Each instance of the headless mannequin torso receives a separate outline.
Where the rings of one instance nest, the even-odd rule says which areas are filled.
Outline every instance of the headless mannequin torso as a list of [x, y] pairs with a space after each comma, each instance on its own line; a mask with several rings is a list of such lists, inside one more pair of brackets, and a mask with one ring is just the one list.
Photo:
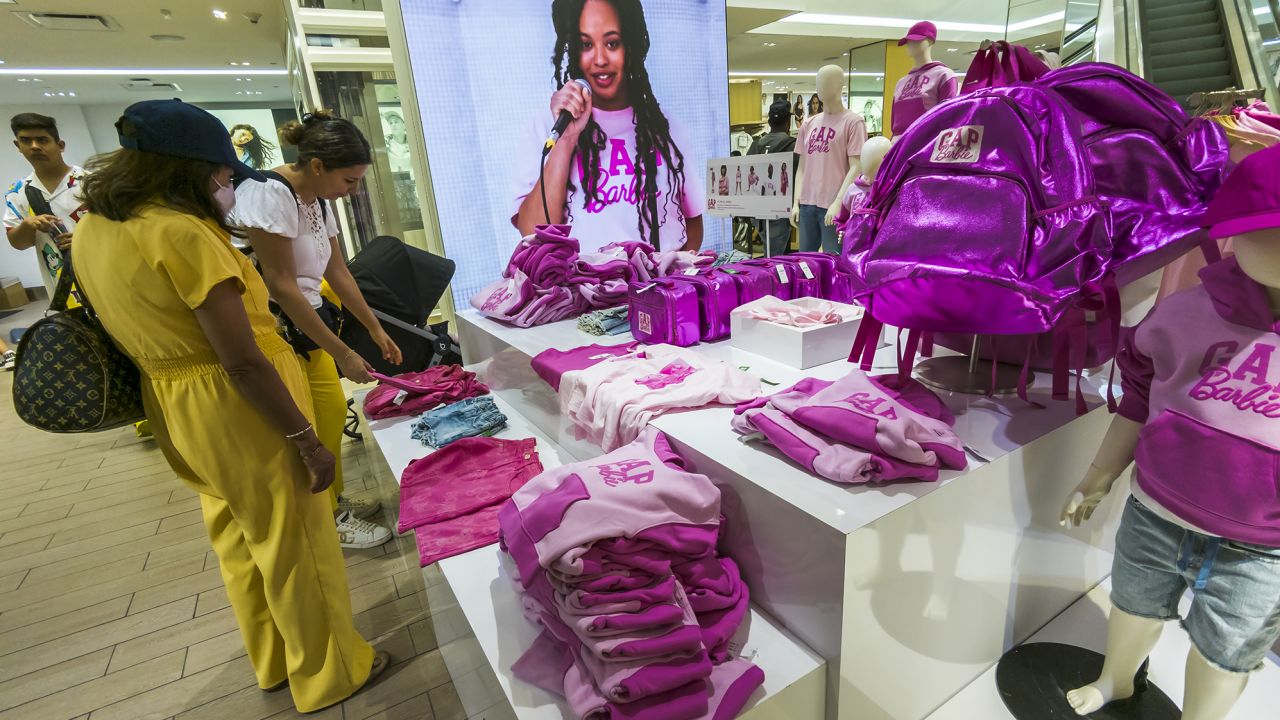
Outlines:
[[[846, 148], [846, 153], [836, 157], [823, 157], [821, 162], [839, 162], [844, 172], [844, 176], [833, 198], [823, 198], [826, 211], [823, 221], [826, 226], [833, 226], [849, 186], [861, 173], [861, 164], [859, 158], [862, 142], [865, 137], [865, 127], [861, 127], [856, 145], [850, 143]], [[819, 69], [816, 78], [817, 94], [823, 104], [824, 112], [810, 119], [811, 123], [823, 118], [838, 118], [852, 111], [845, 108], [841, 93], [846, 84], [845, 71], [838, 66], [828, 65]], [[806, 180], [806, 174], [814, 172], [814, 163], [820, 162], [817, 157], [807, 158], [800, 144], [809, 142], [809, 138], [797, 137], [797, 148], [799, 160], [795, 175], [795, 197], [792, 210], [792, 224], [799, 227], [801, 199]], [[860, 121], [862, 117], [852, 114]]]
[[[1134, 691], [1134, 675], [1155, 646], [1165, 621], [1133, 615], [1113, 607], [1110, 615], [1105, 664], [1096, 682], [1068, 692], [1068, 701], [1078, 714], [1086, 715], [1113, 701], [1131, 696]], [[1144, 425], [1122, 416], [1115, 416], [1090, 468], [1063, 510], [1061, 523], [1065, 526], [1078, 526], [1088, 519], [1122, 473], [1134, 460], [1140, 432]], [[1248, 673], [1229, 672], [1210, 663], [1193, 644], [1186, 662], [1185, 698], [1182, 716], [1184, 720], [1223, 720], [1242, 694], [1248, 681]], [[1280, 318], [1280, 228], [1269, 228], [1234, 237], [1236, 255], [1241, 271], [1265, 289], [1273, 317]]]

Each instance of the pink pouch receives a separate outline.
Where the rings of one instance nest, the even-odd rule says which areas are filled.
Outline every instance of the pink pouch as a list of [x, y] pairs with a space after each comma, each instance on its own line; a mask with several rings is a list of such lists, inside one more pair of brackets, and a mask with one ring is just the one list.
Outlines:
[[636, 340], [648, 344], [668, 344], [685, 347], [698, 343], [700, 336], [700, 311], [697, 291], [693, 285], [676, 281], [672, 278], [657, 278], [646, 283], [631, 283], [628, 296], [631, 332]]
[[[761, 263], [759, 258], [722, 266], [723, 270], [732, 270], [741, 274], [754, 276], [753, 283], [769, 288], [760, 297], [764, 295], [772, 295], [784, 300], [793, 299], [791, 283], [782, 283], [774, 267], [768, 262]], [[745, 304], [748, 300], [742, 298], [741, 302]]]
[[[792, 285], [792, 298], [811, 297], [823, 298], [823, 282], [821, 269], [814, 266], [819, 262], [809, 258], [803, 258], [795, 257], [792, 253], [768, 258], [776, 265], [786, 265], [788, 277]], [[831, 258], [834, 264], [835, 256], [826, 255]], [[818, 256], [823, 253], [813, 253]]]
[[753, 269], [740, 268], [735, 264], [728, 264], [714, 269], [710, 272], [712, 276], [721, 275], [731, 278], [738, 292], [737, 305], [742, 305], [768, 295], [772, 292], [773, 282], [768, 276]]
[[769, 258], [755, 258], [750, 260], [742, 261], [740, 265], [748, 267], [755, 267], [767, 272], [771, 275], [774, 285], [773, 295], [783, 300], [788, 300], [803, 296], [798, 293], [799, 287], [796, 281], [796, 268], [789, 262], [782, 259], [783, 255]]
[[821, 287], [817, 297], [838, 302], [848, 303], [851, 299], [850, 295], [852, 288], [850, 282], [851, 278], [840, 278], [837, 269], [837, 256], [819, 252], [799, 252], [789, 254], [785, 257], [797, 264], [802, 274], [808, 276], [803, 272], [806, 267], [818, 280]]
[[700, 309], [700, 339], [704, 341], [714, 341], [728, 336], [730, 332], [730, 313], [738, 304], [738, 289], [731, 277], [721, 274], [672, 275], [673, 280], [690, 285], [696, 290]]

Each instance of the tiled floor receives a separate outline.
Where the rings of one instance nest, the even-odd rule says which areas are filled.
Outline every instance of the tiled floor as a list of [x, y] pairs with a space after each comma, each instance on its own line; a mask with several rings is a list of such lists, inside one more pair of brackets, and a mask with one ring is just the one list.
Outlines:
[[[215, 719], [295, 718], [288, 692], [266, 693], [257, 689], [201, 522], [196, 495], [176, 481], [153, 443], [135, 438], [132, 429], [80, 436], [55, 436], [23, 426], [11, 409], [12, 373], [0, 373], [0, 634], [0, 720]], [[465, 720], [439, 651], [412, 535], [377, 549], [347, 552], [348, 577], [357, 627], [377, 646], [390, 652], [395, 663], [378, 683], [339, 706], [313, 716], [324, 720], [407, 719]], [[342, 455], [349, 493], [378, 495], [394, 492], [394, 486], [379, 488], [362, 444], [348, 442]], [[11, 325], [39, 317], [37, 312], [0, 321], [5, 338]]]

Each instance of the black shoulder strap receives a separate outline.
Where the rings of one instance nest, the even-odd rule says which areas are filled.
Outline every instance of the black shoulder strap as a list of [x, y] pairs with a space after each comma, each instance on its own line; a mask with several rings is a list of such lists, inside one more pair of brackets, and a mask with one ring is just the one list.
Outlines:
[[24, 192], [31, 210], [37, 215], [52, 215], [54, 214], [50, 205], [44, 197], [43, 193], [30, 182], [24, 182]]
[[[281, 174], [272, 170], [260, 171], [263, 176], [278, 181], [286, 187], [294, 197], [295, 201], [299, 201], [297, 193], [291, 183]], [[327, 222], [327, 202], [322, 199], [318, 199], [322, 210], [322, 219]]]

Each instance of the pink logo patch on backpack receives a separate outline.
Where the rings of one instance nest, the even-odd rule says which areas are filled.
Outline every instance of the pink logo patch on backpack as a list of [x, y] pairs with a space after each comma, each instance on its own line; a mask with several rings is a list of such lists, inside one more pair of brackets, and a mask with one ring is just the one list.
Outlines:
[[938, 163], [976, 163], [981, 156], [984, 125], [967, 125], [956, 128], [948, 129], [941, 132], [936, 139], [930, 161]]

